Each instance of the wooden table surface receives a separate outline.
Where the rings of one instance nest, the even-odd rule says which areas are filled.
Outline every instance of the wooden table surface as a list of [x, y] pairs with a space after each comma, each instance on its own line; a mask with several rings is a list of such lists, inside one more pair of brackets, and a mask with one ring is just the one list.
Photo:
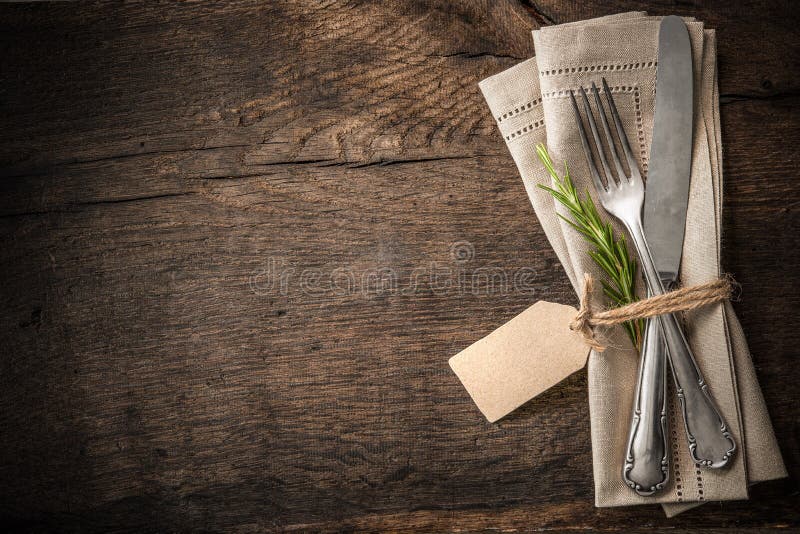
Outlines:
[[[797, 147], [800, 142], [800, 11], [789, 0], [709, 3], [568, 1], [286, 2], [39, 4], [0, 5], [0, 215], [2, 282], [0, 393], [0, 525], [21, 530], [166, 531], [355, 530], [603, 530], [800, 528], [799, 292], [800, 194]], [[641, 9], [696, 16], [717, 30], [725, 170], [724, 267], [743, 284], [739, 312], [791, 478], [754, 487], [750, 502], [712, 503], [668, 521], [657, 506], [597, 510], [593, 504], [586, 375], [581, 371], [497, 424], [486, 423], [446, 364], [449, 357], [541, 298], [574, 305], [576, 298], [533, 213], [518, 174], [476, 85], [478, 81], [532, 55], [531, 28]], [[522, 284], [465, 284], [459, 273], [521, 274]]]

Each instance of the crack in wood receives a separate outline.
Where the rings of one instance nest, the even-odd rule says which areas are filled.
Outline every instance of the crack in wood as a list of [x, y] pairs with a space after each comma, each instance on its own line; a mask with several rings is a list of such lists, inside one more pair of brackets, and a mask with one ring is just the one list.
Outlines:
[[522, 7], [541, 25], [555, 25], [560, 23], [557, 20], [545, 13], [536, 3], [531, 0], [521, 0]]
[[172, 193], [160, 194], [126, 198], [90, 201], [74, 203], [73, 205], [80, 206], [87, 206], [111, 204], [116, 204], [132, 202], [152, 200], [166, 198], [189, 196], [196, 194], [194, 191], [188, 191], [186, 192]]
[[800, 92], [796, 91], [787, 91], [778, 93], [766, 94], [742, 93], [726, 93], [720, 95], [719, 100], [721, 105], [742, 101], [767, 101], [794, 98], [800, 96]]
[[469, 59], [489, 57], [500, 59], [506, 59], [523, 60], [527, 58], [506, 54], [501, 54], [485, 51], [483, 52], [457, 52], [439, 55], [428, 55], [425, 57], [435, 57], [448, 58], [457, 57]]
[[424, 158], [388, 160], [383, 160], [348, 166], [353, 169], [366, 168], [364, 167], [378, 166], [382, 167], [391, 165], [410, 164], [450, 160], [460, 160], [473, 159], [481, 157], [486, 157], [497, 156], [494, 154], [475, 154], [477, 155], [459, 156], [448, 156]]
[[[65, 206], [69, 207], [76, 207], [95, 206], [119, 204], [159, 199], [181, 197], [196, 195], [195, 191], [149, 195], [137, 197], [114, 199], [98, 200], [70, 203]], [[29, 216], [36, 216], [63, 213], [76, 213], [80, 210], [62, 209], [47, 209], [49, 210], [18, 212], [0, 214], [0, 219]]]
[[15, 174], [7, 169], [0, 171], [0, 179], [9, 179], [30, 178], [45, 175], [56, 171], [60, 168], [64, 167], [85, 165], [89, 164], [130, 159], [140, 157], [208, 151], [231, 148], [240, 148], [245, 147], [258, 146], [260, 143], [245, 143], [207, 147], [195, 147], [179, 149], [155, 150], [143, 152], [111, 155], [88, 159], [74, 159], [65, 161], [55, 162], [49, 165], [45, 165], [37, 167], [29, 168], [23, 173], [19, 174]]

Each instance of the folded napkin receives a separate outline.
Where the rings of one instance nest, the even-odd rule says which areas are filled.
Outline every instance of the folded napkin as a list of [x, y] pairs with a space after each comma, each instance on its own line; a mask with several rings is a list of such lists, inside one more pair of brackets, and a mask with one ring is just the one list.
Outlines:
[[[584, 271], [602, 279], [603, 274], [591, 261], [584, 238], [555, 215], [563, 209], [536, 184], [550, 184], [550, 178], [536, 156], [535, 144], [545, 142], [557, 168], [567, 162], [578, 191], [593, 190], [569, 98], [569, 89], [586, 88], [606, 77], [642, 173], [646, 177], [653, 124], [660, 18], [632, 12], [577, 23], [546, 27], [532, 32], [537, 56], [480, 82], [481, 89], [521, 175], [539, 221], [578, 295], [582, 290]], [[686, 332], [699, 364], [738, 447], [732, 465], [722, 470], [700, 469], [691, 461], [679, 406], [674, 391], [670, 391], [669, 433], [671, 444], [670, 479], [664, 490], [652, 497], [640, 497], [625, 485], [621, 476], [639, 357], [620, 327], [609, 332], [604, 353], [591, 352], [588, 367], [589, 397], [596, 507], [662, 503], [668, 517], [708, 500], [740, 500], [748, 497], [748, 484], [787, 476], [741, 327], [729, 301], [686, 313]], [[693, 162], [681, 274], [682, 284], [691, 285], [707, 282], [720, 275], [722, 174], [715, 34], [695, 19], [686, 19], [694, 57], [695, 103]], [[597, 204], [606, 220], [616, 221]], [[596, 298], [603, 298], [598, 288]]]

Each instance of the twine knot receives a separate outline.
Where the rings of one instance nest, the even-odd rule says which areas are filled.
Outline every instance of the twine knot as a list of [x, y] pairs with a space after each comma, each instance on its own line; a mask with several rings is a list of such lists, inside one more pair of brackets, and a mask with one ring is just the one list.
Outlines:
[[727, 275], [713, 281], [689, 287], [685, 287], [659, 295], [650, 297], [627, 305], [595, 313], [592, 308], [592, 295], [594, 287], [594, 279], [589, 273], [585, 273], [579, 311], [570, 324], [570, 329], [581, 333], [588, 346], [601, 353], [606, 348], [595, 338], [595, 328], [599, 326], [611, 326], [638, 319], [643, 319], [669, 313], [692, 310], [725, 300], [730, 299], [735, 282], [731, 276]]

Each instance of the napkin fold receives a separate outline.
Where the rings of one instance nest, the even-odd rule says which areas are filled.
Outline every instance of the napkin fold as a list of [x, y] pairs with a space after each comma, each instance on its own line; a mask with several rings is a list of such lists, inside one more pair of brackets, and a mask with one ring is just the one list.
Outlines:
[[[569, 99], [569, 89], [586, 88], [606, 77], [642, 173], [646, 177], [653, 126], [660, 17], [649, 17], [643, 12], [631, 12], [581, 22], [547, 27], [532, 32], [537, 56], [484, 80], [479, 85], [517, 167], [541, 225], [578, 295], [582, 290], [584, 271], [602, 279], [604, 275], [587, 254], [588, 245], [578, 233], [556, 215], [564, 210], [538, 184], [550, 185], [550, 178], [536, 156], [535, 145], [545, 143], [557, 167], [567, 162], [577, 190], [594, 192]], [[652, 497], [641, 497], [626, 487], [621, 476], [639, 357], [621, 329], [611, 329], [605, 342], [609, 347], [604, 353], [591, 352], [588, 367], [589, 400], [596, 507], [661, 503], [668, 517], [708, 500], [746, 500], [749, 484], [787, 476], [742, 329], [729, 301], [685, 313], [686, 332], [701, 370], [739, 448], [731, 465], [722, 470], [699, 469], [690, 458], [681, 412], [674, 391], [670, 391], [669, 437], [671, 442], [670, 479], [664, 490]], [[720, 275], [722, 172], [715, 34], [701, 22], [686, 17], [693, 51], [695, 85], [693, 162], [681, 274], [682, 284], [691, 285], [707, 282]], [[618, 233], [624, 230], [597, 204], [606, 219], [614, 222]], [[645, 291], [640, 279], [640, 296]]]

